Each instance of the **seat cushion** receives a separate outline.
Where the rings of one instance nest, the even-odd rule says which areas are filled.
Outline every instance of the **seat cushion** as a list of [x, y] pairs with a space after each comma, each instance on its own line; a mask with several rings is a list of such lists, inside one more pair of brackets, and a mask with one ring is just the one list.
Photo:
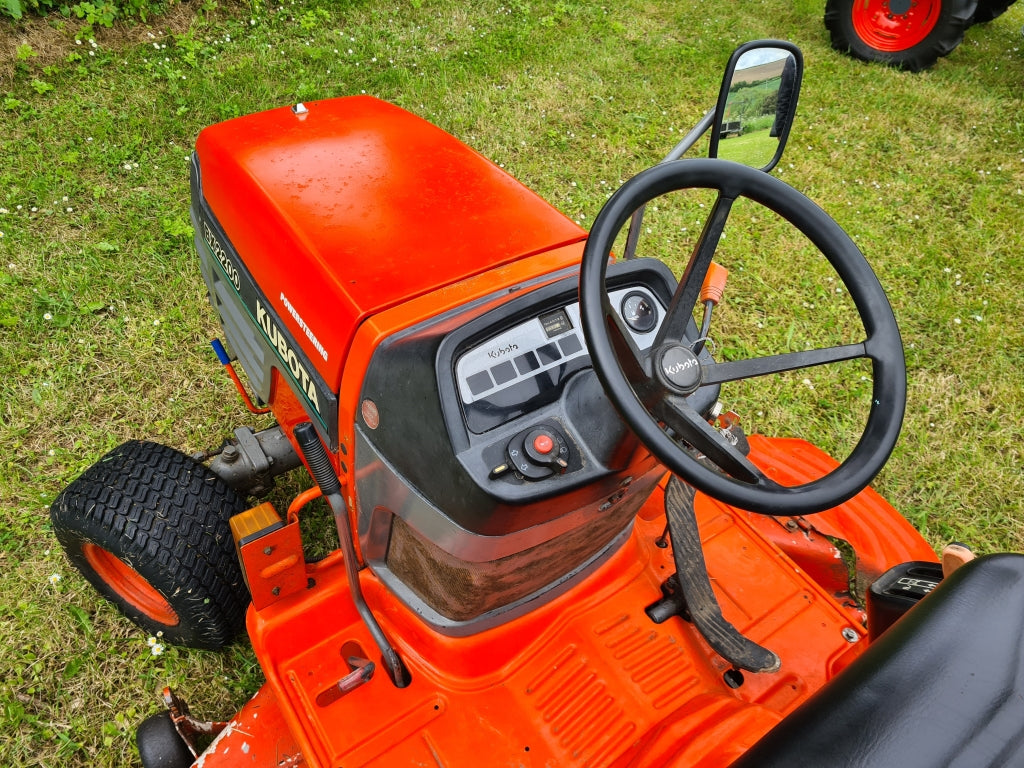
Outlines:
[[1000, 554], [974, 560], [960, 568], [881, 636], [857, 660], [764, 736], [733, 768], [811, 767], [888, 768], [983, 768], [987, 766], [1024, 766], [1024, 555]]

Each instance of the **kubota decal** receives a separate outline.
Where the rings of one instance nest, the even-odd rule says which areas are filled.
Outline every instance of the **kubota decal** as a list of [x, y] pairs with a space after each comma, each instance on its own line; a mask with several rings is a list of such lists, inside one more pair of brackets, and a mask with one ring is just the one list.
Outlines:
[[[200, 236], [197, 240], [201, 259], [214, 266], [232, 287], [241, 307], [252, 320], [257, 339], [261, 338], [281, 364], [275, 365], [290, 382], [293, 389], [332, 450], [338, 446], [338, 401], [336, 393], [331, 390], [312, 361], [288, 330], [280, 314], [273, 309], [273, 304], [257, 286], [245, 263], [238, 255], [209, 208], [203, 196], [198, 164], [193, 157], [192, 182], [193, 213]], [[312, 335], [284, 297], [279, 291], [284, 306], [322, 357], [327, 360], [327, 351]]]
[[287, 335], [280, 329], [267, 312], [260, 300], [256, 298], [256, 319], [267, 338], [276, 349], [280, 358], [287, 366], [294, 380], [299, 383], [310, 404], [320, 413], [320, 407], [315, 386], [306, 368], [290, 345]]

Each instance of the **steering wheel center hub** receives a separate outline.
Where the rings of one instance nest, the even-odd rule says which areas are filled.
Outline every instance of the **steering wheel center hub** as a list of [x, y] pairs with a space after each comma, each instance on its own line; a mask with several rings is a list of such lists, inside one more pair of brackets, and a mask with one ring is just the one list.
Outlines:
[[669, 388], [682, 394], [689, 394], [693, 392], [701, 385], [702, 373], [701, 365], [696, 355], [687, 347], [680, 344], [674, 343], [665, 347], [659, 355], [656, 368], [659, 378]]

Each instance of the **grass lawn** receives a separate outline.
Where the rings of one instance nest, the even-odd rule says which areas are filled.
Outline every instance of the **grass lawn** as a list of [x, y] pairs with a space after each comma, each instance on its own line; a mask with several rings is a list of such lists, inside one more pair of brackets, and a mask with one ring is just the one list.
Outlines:
[[[205, 297], [189, 228], [187, 160], [198, 131], [210, 123], [271, 107], [347, 94], [371, 93], [413, 111], [461, 138], [587, 227], [617, 184], [656, 161], [714, 104], [723, 65], [737, 43], [759, 37], [789, 38], [803, 49], [807, 67], [798, 117], [777, 174], [829, 210], [861, 246], [887, 290], [903, 332], [911, 388], [904, 429], [897, 451], [874, 485], [937, 546], [958, 539], [983, 552], [1024, 548], [1024, 292], [1021, 287], [1024, 252], [1024, 2], [968, 34], [964, 44], [929, 72], [910, 74], [856, 62], [829, 49], [821, 0], [755, 0], [739, 3], [628, 0], [606, 5], [570, 0], [457, 3], [450, 0], [270, 4], [182, 3], [144, 25], [87, 33], [61, 18], [17, 26], [0, 22], [0, 534], [0, 766], [126, 766], [134, 762], [133, 728], [158, 707], [158, 692], [170, 683], [205, 717], [229, 716], [260, 686], [261, 672], [244, 640], [222, 654], [166, 648], [157, 656], [146, 637], [101, 600], [67, 564], [49, 530], [48, 505], [64, 486], [107, 451], [129, 438], [150, 439], [190, 452], [218, 445], [237, 425], [253, 424], [208, 348], [218, 329]], [[753, 211], [722, 246], [735, 261], [716, 341], [723, 356], [827, 339], [844, 328], [845, 310], [833, 308], [829, 279], [805, 267], [783, 228], [757, 221]], [[792, 379], [740, 388], [729, 402], [751, 430], [800, 433], [838, 451], [856, 414], [835, 413], [836, 403], [865, 392], [855, 370], [848, 378]], [[648, 217], [676, 228], [669, 250], [699, 229], [699, 201]]]
[[718, 157], [731, 160], [756, 167], [762, 167], [765, 163], [767, 158], [772, 158], [778, 143], [777, 138], [770, 136], [767, 128], [762, 130], [749, 132], [739, 136], [721, 141]]

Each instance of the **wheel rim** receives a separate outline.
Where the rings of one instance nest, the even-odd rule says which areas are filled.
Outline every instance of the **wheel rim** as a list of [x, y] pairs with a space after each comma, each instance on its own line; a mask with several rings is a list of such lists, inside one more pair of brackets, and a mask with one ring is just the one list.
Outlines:
[[96, 573], [113, 591], [133, 608], [155, 622], [172, 627], [180, 622], [176, 612], [167, 601], [147, 580], [128, 564], [104, 548], [87, 541], [82, 548], [84, 557]]
[[924, 41], [936, 26], [941, 10], [941, 0], [857, 0], [852, 7], [852, 23], [857, 36], [867, 45], [879, 51], [894, 52], [907, 50]]

